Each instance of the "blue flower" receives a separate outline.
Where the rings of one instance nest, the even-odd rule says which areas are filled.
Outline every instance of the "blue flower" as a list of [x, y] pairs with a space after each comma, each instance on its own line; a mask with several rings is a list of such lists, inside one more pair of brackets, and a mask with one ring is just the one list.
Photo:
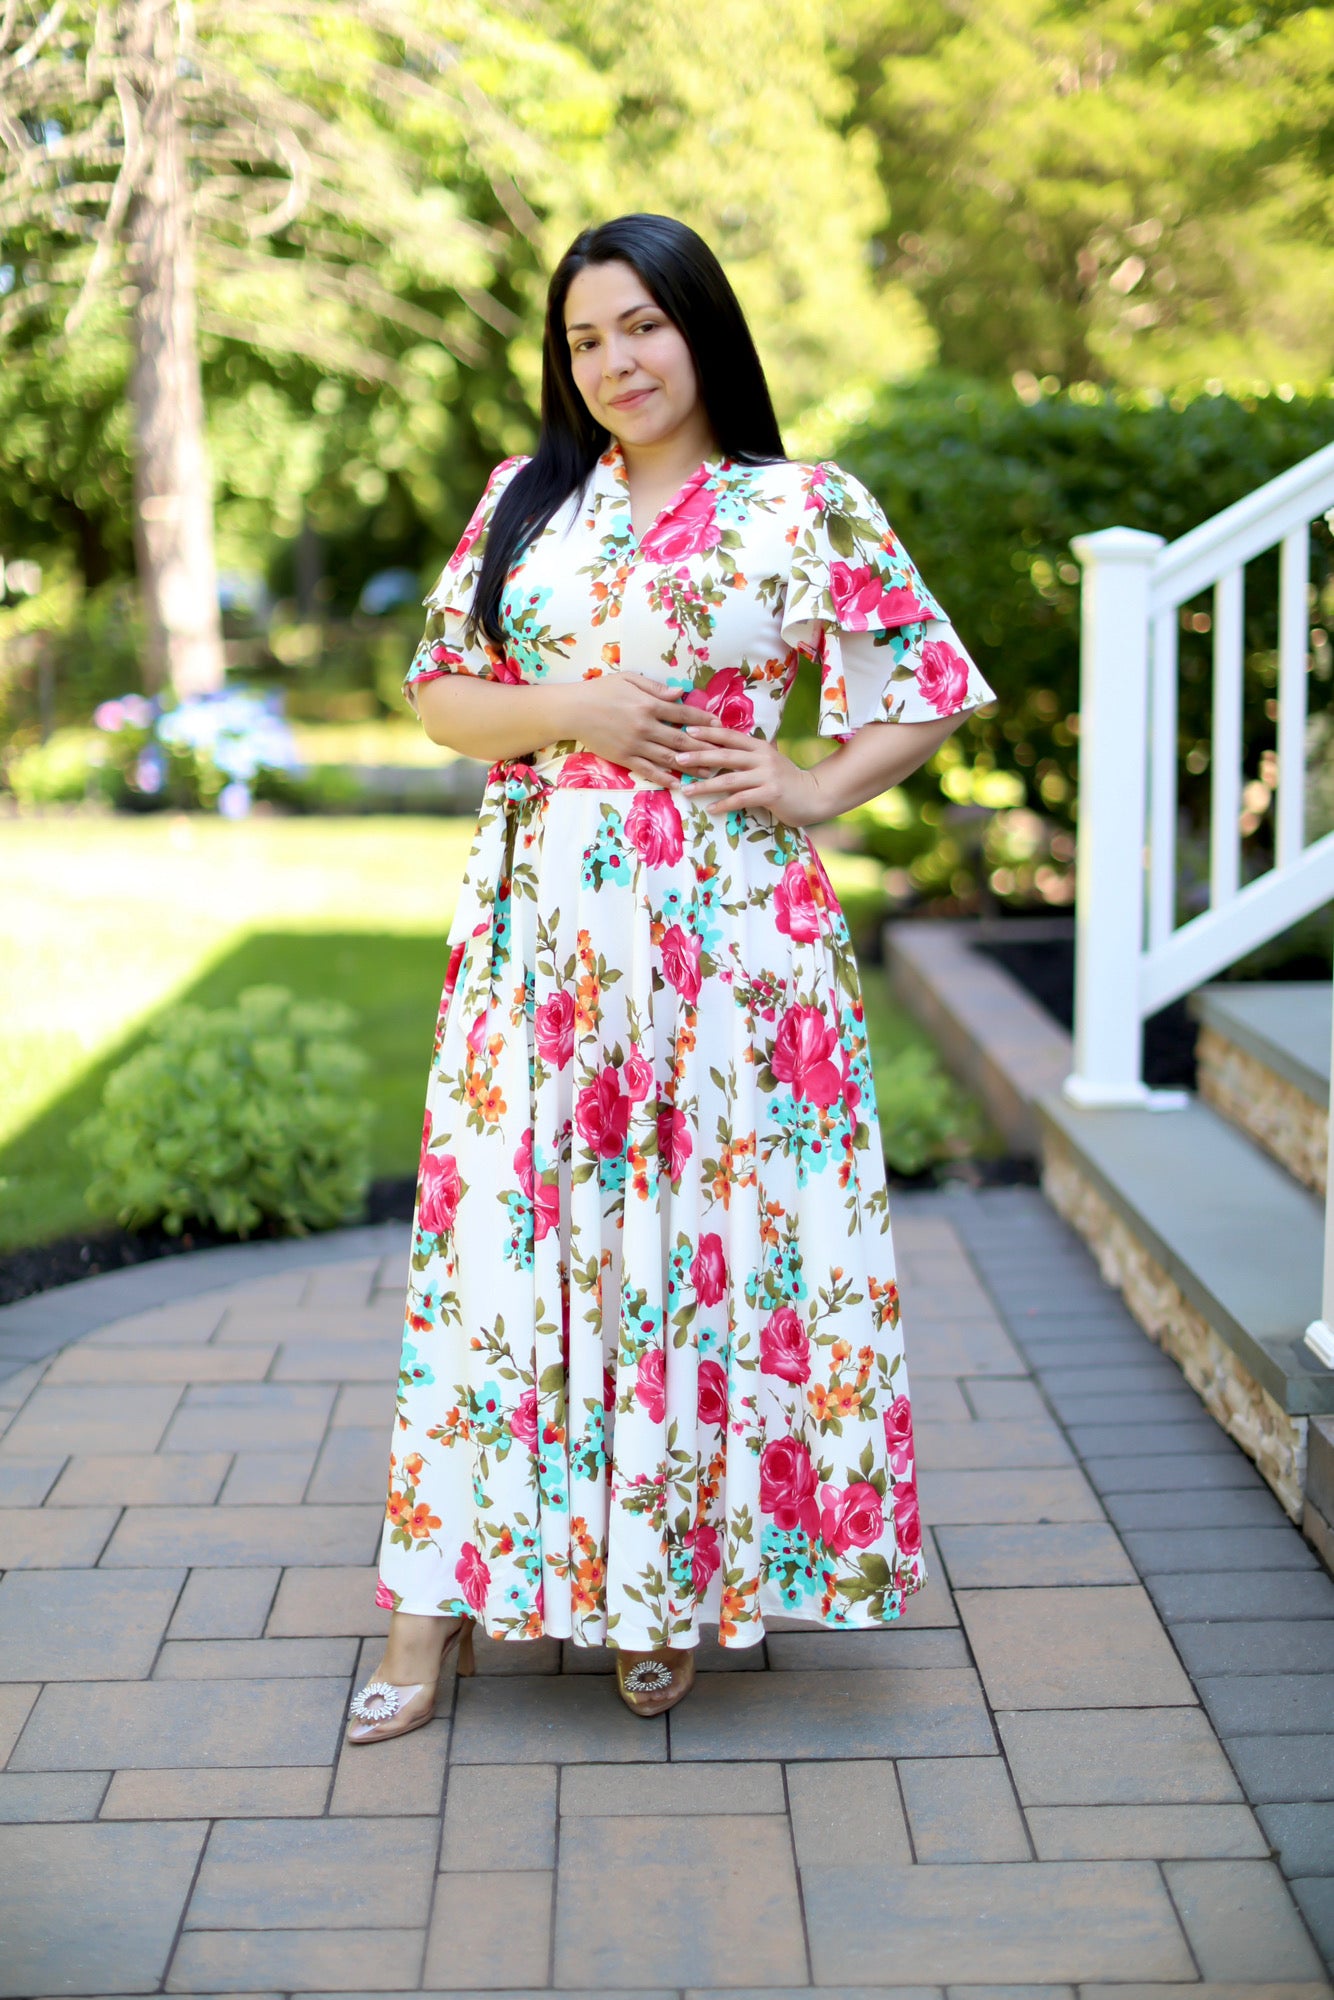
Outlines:
[[405, 1340], [402, 1345], [400, 1365], [400, 1373], [409, 1378], [414, 1386], [432, 1386], [436, 1379], [429, 1365], [419, 1359], [418, 1351], [414, 1344]]

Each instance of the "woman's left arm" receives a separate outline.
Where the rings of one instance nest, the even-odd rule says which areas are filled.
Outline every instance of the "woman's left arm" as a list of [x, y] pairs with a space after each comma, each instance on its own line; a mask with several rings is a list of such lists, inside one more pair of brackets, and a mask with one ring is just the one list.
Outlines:
[[775, 743], [712, 723], [691, 724], [682, 733], [697, 745], [674, 753], [683, 773], [709, 767], [711, 774], [682, 787], [681, 800], [698, 799], [712, 812], [762, 808], [793, 827], [816, 824], [847, 812], [899, 784], [921, 766], [965, 718], [963, 713], [917, 722], [868, 722], [818, 765], [806, 770], [796, 765]]

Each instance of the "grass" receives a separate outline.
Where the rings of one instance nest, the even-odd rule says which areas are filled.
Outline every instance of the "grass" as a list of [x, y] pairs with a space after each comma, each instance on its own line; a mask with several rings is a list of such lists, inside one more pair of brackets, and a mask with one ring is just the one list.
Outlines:
[[[51, 817], [0, 821], [0, 869], [6, 886], [0, 913], [0, 1252], [79, 1232], [94, 1222], [82, 1198], [86, 1174], [68, 1135], [98, 1104], [107, 1075], [137, 1045], [153, 1015], [179, 999], [220, 1006], [254, 983], [280, 983], [304, 997], [335, 995], [356, 1009], [374, 1107], [373, 1174], [408, 1175], [416, 1166], [426, 1072], [445, 961], [445, 941], [473, 830], [472, 819], [255, 819], [236, 825], [207, 817]], [[917, 1144], [923, 1112], [940, 1127], [946, 1150], [960, 1150], [983, 1130], [974, 1107], [953, 1085], [936, 1083], [920, 1103], [922, 1067], [935, 1052], [929, 1038], [890, 1000], [880, 970], [867, 966], [863, 983], [886, 1149]], [[856, 935], [865, 937], [881, 906], [877, 864], [836, 852], [823, 856]]]

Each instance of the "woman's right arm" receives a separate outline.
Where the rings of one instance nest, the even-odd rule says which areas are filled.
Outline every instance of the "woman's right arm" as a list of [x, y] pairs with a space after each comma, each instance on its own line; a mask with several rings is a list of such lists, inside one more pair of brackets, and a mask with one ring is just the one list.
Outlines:
[[657, 786], [676, 786], [681, 776], [671, 754], [681, 745], [680, 725], [688, 719], [681, 706], [683, 692], [642, 674], [617, 671], [581, 681], [545, 686], [500, 682], [465, 673], [446, 673], [418, 682], [413, 691], [418, 712], [430, 740], [486, 763], [520, 757], [557, 741], [576, 741]]

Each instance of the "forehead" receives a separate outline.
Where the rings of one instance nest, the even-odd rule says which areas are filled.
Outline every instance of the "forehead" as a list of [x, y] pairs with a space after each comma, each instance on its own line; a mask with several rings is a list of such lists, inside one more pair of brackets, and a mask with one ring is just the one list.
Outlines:
[[654, 303], [651, 291], [631, 265], [619, 261], [585, 266], [571, 282], [565, 301], [564, 320], [567, 329], [577, 325], [599, 327], [612, 324], [628, 312]]

